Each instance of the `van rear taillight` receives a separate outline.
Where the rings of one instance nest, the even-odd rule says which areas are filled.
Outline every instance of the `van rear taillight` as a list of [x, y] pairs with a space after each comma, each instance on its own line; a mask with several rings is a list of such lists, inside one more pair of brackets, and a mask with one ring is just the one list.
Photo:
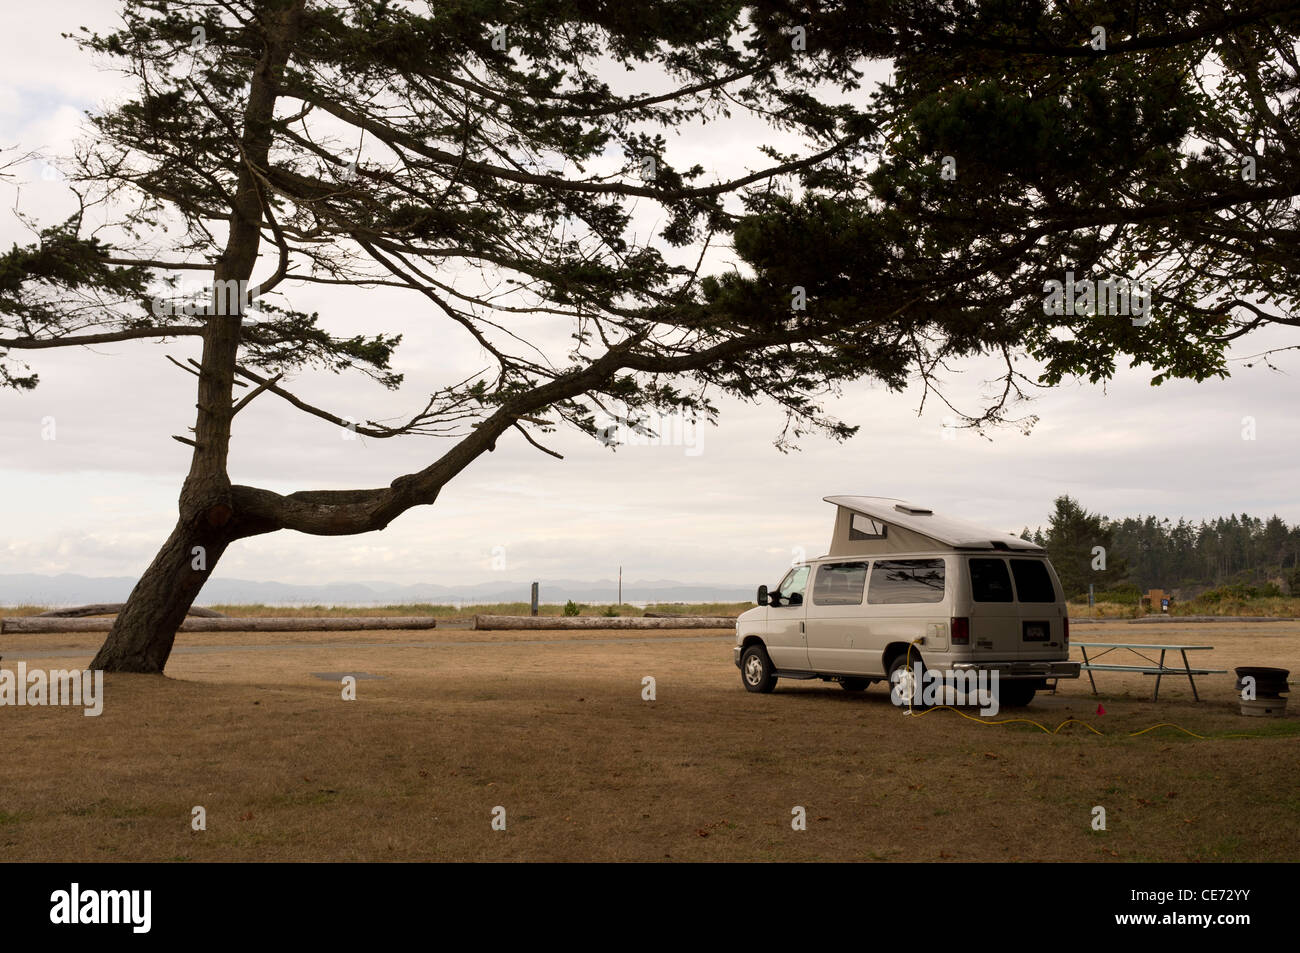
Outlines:
[[1063, 619], [1063, 638], [1064, 642], [1068, 647], [1069, 639], [1069, 619], [1067, 615]]
[[950, 624], [950, 640], [952, 645], [969, 645], [969, 617], [951, 617]]

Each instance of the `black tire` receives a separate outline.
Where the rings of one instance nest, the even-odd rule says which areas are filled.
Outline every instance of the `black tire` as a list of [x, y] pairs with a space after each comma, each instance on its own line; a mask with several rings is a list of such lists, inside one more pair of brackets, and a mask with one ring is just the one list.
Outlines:
[[[896, 684], [902, 673], [908, 671], [908, 653], [904, 652], [894, 659], [889, 666], [888, 681], [890, 688], [890, 701], [904, 708], [920, 710], [924, 708], [920, 682], [915, 685], [914, 696], [909, 704], [905, 697], [900, 695]], [[925, 671], [924, 663], [919, 653], [913, 650], [910, 659], [912, 668], [911, 681], [915, 682], [915, 666], [920, 664], [922, 676]]]
[[761, 644], [754, 644], [745, 649], [741, 658], [741, 670], [742, 682], [747, 691], [758, 693], [771, 693], [778, 681], [767, 653]]
[[1027, 707], [1036, 696], [1037, 686], [1033, 681], [1025, 681], [1013, 680], [999, 683], [998, 699], [1000, 707]]
[[839, 683], [842, 688], [848, 691], [856, 692], [866, 690], [873, 681], [867, 678], [847, 677], [839, 679]]

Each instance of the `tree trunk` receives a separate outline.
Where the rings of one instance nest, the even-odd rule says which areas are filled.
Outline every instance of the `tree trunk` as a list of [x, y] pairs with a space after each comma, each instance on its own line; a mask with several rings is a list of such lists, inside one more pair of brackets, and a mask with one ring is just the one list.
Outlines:
[[227, 527], [181, 520], [133, 589], [125, 605], [114, 621], [104, 643], [91, 664], [92, 669], [141, 673], [161, 673], [171, 652], [176, 633], [229, 541]]
[[[243, 160], [232, 199], [229, 232], [224, 252], [214, 264], [212, 302], [205, 323], [191, 466], [180, 495], [178, 524], [133, 590], [91, 666], [111, 671], [162, 673], [178, 629], [226, 547], [238, 534], [227, 462], [234, 410], [231, 398], [240, 342], [246, 284], [258, 260], [264, 201], [254, 168], [266, 168], [272, 137], [271, 127], [280, 79], [295, 42], [305, 0], [263, 0], [258, 5], [258, 26], [264, 31], [265, 51], [252, 72], [239, 147]], [[239, 287], [232, 310], [229, 287]]]

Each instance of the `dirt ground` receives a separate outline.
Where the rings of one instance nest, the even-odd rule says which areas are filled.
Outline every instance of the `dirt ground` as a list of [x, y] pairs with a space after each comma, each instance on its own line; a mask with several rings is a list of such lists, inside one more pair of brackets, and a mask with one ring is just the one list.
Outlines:
[[[1292, 860], [1300, 828], [1300, 718], [1258, 719], [1237, 715], [1232, 674], [1198, 678], [1202, 701], [1194, 704], [1186, 681], [1166, 680], [1153, 703], [1150, 677], [1098, 672], [1099, 697], [1090, 695], [1086, 677], [1000, 718], [1028, 717], [1051, 729], [1071, 717], [1104, 732], [1100, 738], [1076, 723], [1050, 735], [1028, 724], [980, 725], [947, 710], [907, 717], [879, 684], [858, 695], [827, 683], [782, 681], [771, 696], [746, 693], [731, 659], [731, 635], [710, 631], [500, 632], [436, 630], [414, 632], [182, 634], [166, 676], [108, 676], [100, 718], [69, 708], [0, 707], [0, 849], [7, 860], [257, 861], [262, 860]], [[1073, 627], [1074, 640], [1212, 644], [1195, 662], [1214, 669], [1266, 664], [1300, 671], [1300, 623], [1130, 625], [1110, 622]], [[87, 664], [102, 635], [0, 636], [0, 668], [73, 668]], [[356, 701], [344, 701], [338, 672], [383, 676], [356, 682]], [[1165, 727], [1133, 738], [1128, 734], [1167, 721], [1206, 737], [1204, 741]], [[194, 807], [206, 810], [206, 831], [191, 830]], [[1092, 830], [1095, 806], [1106, 808], [1106, 831]], [[643, 677], [655, 678], [655, 701], [643, 700]], [[792, 829], [797, 807], [806, 813], [806, 830]], [[505, 831], [491, 826], [497, 807], [504, 808]]]

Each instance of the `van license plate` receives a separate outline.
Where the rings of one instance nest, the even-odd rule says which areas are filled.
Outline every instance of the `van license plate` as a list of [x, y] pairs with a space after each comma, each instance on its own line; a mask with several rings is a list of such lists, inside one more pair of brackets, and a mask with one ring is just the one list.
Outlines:
[[1023, 622], [1023, 640], [1027, 642], [1048, 641], [1050, 632], [1050, 624], [1047, 622]]

